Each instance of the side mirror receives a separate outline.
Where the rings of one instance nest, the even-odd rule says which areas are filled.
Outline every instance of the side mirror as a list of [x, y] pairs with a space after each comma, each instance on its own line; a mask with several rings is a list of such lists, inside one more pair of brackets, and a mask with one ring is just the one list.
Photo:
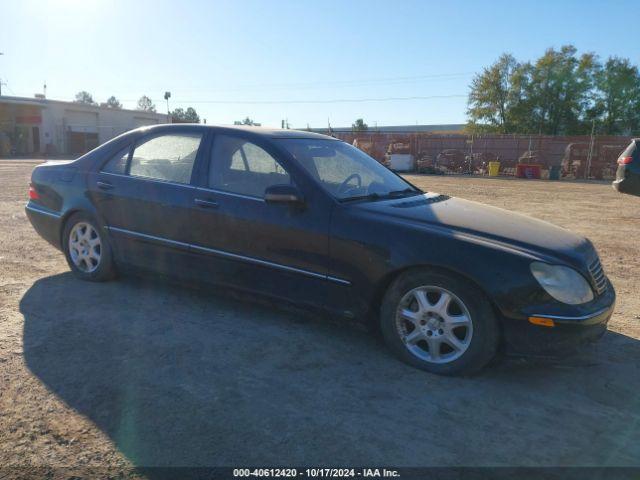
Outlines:
[[299, 190], [294, 185], [282, 184], [280, 185], [273, 185], [266, 188], [264, 196], [264, 200], [269, 203], [280, 203], [299, 204], [303, 203], [303, 197]]

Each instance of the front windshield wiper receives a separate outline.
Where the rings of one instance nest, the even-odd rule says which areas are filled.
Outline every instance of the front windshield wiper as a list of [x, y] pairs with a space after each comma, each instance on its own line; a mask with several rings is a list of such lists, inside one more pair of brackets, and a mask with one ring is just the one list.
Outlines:
[[364, 195], [361, 195], [340, 199], [341, 202], [348, 202], [362, 200], [376, 200], [394, 198], [404, 196], [408, 194], [416, 195], [422, 193], [421, 191], [410, 187], [402, 190], [391, 191], [384, 194], [376, 193], [372, 193]]
[[361, 200], [377, 200], [383, 198], [383, 196], [377, 193], [372, 193], [370, 194], [348, 197], [340, 199], [340, 202], [347, 202]]
[[411, 187], [407, 187], [407, 188], [401, 190], [397, 190], [388, 192], [387, 196], [391, 197], [395, 197], [402, 196], [406, 194], [419, 194], [423, 193], [419, 190]]

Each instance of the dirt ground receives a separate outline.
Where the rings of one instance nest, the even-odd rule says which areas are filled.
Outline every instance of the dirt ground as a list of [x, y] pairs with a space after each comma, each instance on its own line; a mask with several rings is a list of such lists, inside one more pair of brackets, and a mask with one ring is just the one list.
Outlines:
[[618, 301], [608, 334], [598, 343], [563, 361], [509, 359], [472, 378], [443, 378], [415, 370], [395, 360], [376, 337], [355, 328], [216, 294], [129, 277], [102, 285], [76, 281], [69, 273], [62, 254], [35, 235], [23, 211], [33, 160], [0, 161], [0, 466], [109, 466], [110, 472], [127, 471], [131, 466], [354, 465], [439, 466], [571, 466], [575, 465], [640, 466], [640, 277], [639, 268], [640, 198], [616, 194], [608, 184], [449, 177], [411, 176], [410, 180], [424, 188], [530, 214], [590, 237], [598, 249], [605, 269], [617, 289]]

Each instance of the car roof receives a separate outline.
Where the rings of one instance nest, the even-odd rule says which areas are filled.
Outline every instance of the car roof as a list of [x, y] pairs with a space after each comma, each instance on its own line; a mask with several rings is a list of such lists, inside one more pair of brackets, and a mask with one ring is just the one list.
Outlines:
[[282, 129], [278, 129], [241, 125], [210, 125], [183, 123], [177, 123], [173, 124], [160, 124], [149, 126], [141, 127], [133, 131], [153, 132], [155, 130], [169, 131], [172, 130], [181, 130], [186, 127], [207, 130], [212, 130], [219, 133], [230, 132], [241, 132], [248, 133], [252, 136], [260, 136], [272, 139], [305, 139], [328, 140], [334, 140], [338, 141], [340, 140], [326, 135], [300, 130]]

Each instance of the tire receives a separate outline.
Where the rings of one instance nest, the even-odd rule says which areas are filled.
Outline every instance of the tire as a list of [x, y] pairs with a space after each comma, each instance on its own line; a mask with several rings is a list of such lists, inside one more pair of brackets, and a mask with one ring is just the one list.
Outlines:
[[440, 271], [431, 271], [426, 269], [409, 271], [402, 274], [390, 285], [383, 299], [380, 315], [381, 332], [389, 348], [404, 362], [428, 372], [443, 375], [470, 375], [478, 372], [494, 358], [498, 349], [500, 337], [499, 325], [492, 307], [483, 293], [471, 283], [452, 274]]
[[115, 277], [116, 272], [110, 243], [106, 233], [92, 216], [82, 211], [74, 214], [66, 221], [62, 237], [63, 250], [68, 264], [75, 276], [83, 280], [99, 282], [109, 280]]

